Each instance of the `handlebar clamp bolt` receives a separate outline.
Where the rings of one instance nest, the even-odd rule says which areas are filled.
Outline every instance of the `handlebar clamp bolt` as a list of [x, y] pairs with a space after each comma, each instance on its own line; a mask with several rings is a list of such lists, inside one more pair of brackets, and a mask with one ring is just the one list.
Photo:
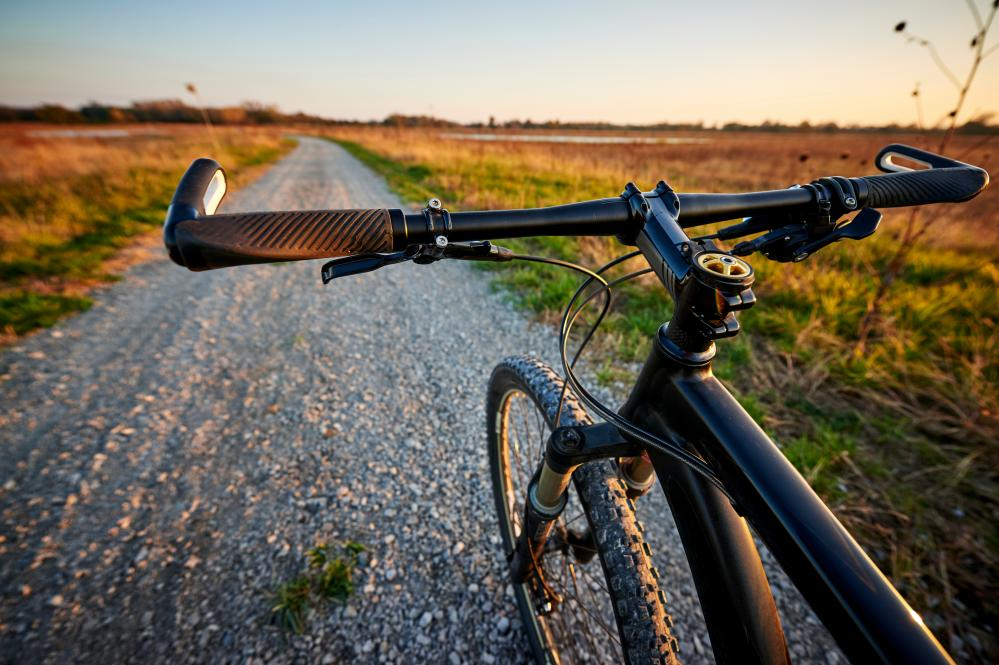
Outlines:
[[436, 211], [442, 209], [442, 204], [440, 200], [436, 198], [431, 198], [428, 202], [428, 207]]
[[572, 428], [565, 427], [557, 429], [557, 435], [558, 443], [568, 450], [573, 451], [578, 450], [582, 443], [582, 442], [579, 432]]
[[448, 239], [442, 235], [438, 235], [435, 239], [435, 245], [439, 248], [444, 249], [448, 244]]

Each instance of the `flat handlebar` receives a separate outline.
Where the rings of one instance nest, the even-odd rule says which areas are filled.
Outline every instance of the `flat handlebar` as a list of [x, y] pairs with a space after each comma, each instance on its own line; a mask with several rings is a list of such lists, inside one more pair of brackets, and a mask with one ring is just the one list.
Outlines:
[[[433, 242], [437, 230], [428, 224], [424, 214], [392, 209], [253, 212], [211, 215], [222, 196], [211, 187], [218, 182], [222, 167], [211, 159], [197, 159], [183, 176], [168, 211], [164, 227], [164, 240], [173, 261], [194, 271], [257, 263], [312, 259], [391, 251]], [[883, 149], [875, 160], [879, 167], [892, 173], [849, 179], [857, 193], [856, 207], [897, 207], [969, 200], [984, 190], [990, 178], [983, 169], [901, 144], [892, 144]], [[618, 197], [533, 209], [459, 212], [450, 214], [449, 240], [490, 240], [515, 237], [595, 235], [633, 237], [644, 221], [624, 198]], [[747, 216], [762, 216], [806, 211], [817, 202], [814, 188], [795, 187], [787, 189], [737, 194], [679, 194], [680, 225], [685, 228]], [[921, 170], [908, 170], [893, 160], [899, 156], [929, 167]]]

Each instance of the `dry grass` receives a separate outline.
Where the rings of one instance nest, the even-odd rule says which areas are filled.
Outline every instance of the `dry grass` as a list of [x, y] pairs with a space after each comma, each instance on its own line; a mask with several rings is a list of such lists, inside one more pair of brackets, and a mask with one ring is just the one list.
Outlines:
[[[128, 263], [148, 257], [148, 252], [133, 250], [122, 253], [134, 237], [158, 228], [178, 178], [194, 157], [216, 152], [203, 127], [142, 125], [96, 128], [111, 135], [93, 135], [94, 127], [74, 128], [16, 124], [0, 126], [0, 338], [7, 340], [41, 326], [50, 325], [63, 314], [89, 308], [86, 292], [97, 283], [110, 280]], [[216, 156], [227, 167], [233, 189], [253, 176], [259, 168], [280, 156], [289, 147], [278, 128], [219, 128], [220, 154]]]
[[[991, 624], [999, 594], [997, 575], [996, 472], [999, 467], [999, 358], [995, 330], [999, 301], [999, 191], [994, 187], [969, 204], [928, 207], [925, 213], [939, 217], [932, 238], [917, 249], [887, 303], [888, 316], [862, 358], [852, 356], [857, 326], [875, 287], [873, 276], [886, 259], [904, 221], [903, 213], [888, 211], [881, 231], [871, 240], [830, 248], [801, 265], [774, 264], [756, 257], [758, 306], [741, 317], [746, 334], [721, 346], [716, 372], [737, 390], [743, 403], [775, 436], [787, 454], [826, 499], [947, 644], [959, 644], [982, 644], [977, 657], [995, 648]], [[880, 147], [894, 140], [932, 149], [935, 142], [924, 137], [856, 134], [676, 134], [709, 142], [682, 144], [589, 144], [462, 141], [443, 137], [439, 131], [340, 127], [331, 135], [384, 174], [399, 193], [417, 202], [439, 194], [451, 210], [548, 205], [617, 194], [629, 179], [648, 189], [663, 177], [678, 191], [740, 191], [784, 187], [826, 175], [862, 175], [874, 172], [871, 161]], [[646, 339], [670, 313], [660, 286], [647, 281], [622, 291], [618, 312], [609, 320], [603, 350], [625, 360], [641, 359]], [[512, 266], [497, 275], [519, 301], [546, 317], [563, 304], [574, 282], [530, 266]], [[605, 239], [540, 239], [531, 248], [596, 264], [623, 251], [620, 245]], [[975, 137], [958, 137], [950, 154], [987, 168], [994, 167], [994, 145]], [[610, 360], [602, 370], [608, 380], [622, 377]]]

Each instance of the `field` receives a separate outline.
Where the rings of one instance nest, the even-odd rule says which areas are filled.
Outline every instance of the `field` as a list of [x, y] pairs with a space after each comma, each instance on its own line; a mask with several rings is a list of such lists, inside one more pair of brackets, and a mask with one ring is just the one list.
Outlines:
[[280, 157], [291, 145], [276, 129], [217, 128], [219, 147], [216, 151], [205, 127], [148, 125], [116, 127], [98, 132], [31, 125], [0, 125], [0, 341], [49, 325], [66, 313], [87, 309], [91, 302], [85, 293], [96, 284], [116, 279], [115, 274], [125, 264], [146, 256], [140, 250], [120, 251], [134, 244], [135, 236], [158, 229], [176, 183], [194, 154], [219, 154], [234, 189], [251, 177], [255, 169]]
[[[877, 274], [892, 255], [910, 215], [889, 210], [880, 232], [871, 240], [831, 247], [800, 265], [775, 264], [756, 256], [758, 306], [742, 315], [744, 334], [721, 345], [715, 372], [729, 384], [915, 607], [947, 646], [963, 640], [989, 651], [995, 649], [992, 623], [999, 595], [996, 471], [999, 466], [999, 356], [995, 328], [999, 305], [999, 194], [994, 187], [970, 204], [924, 208], [918, 222], [933, 219], [932, 227], [912, 253], [863, 349], [858, 344], [858, 329], [877, 286]], [[784, 187], [826, 175], [862, 175], [874, 172], [871, 160], [881, 146], [895, 140], [934, 150], [937, 140], [916, 135], [731, 133], [671, 135], [694, 142], [630, 144], [464, 140], [433, 130], [350, 127], [326, 133], [386, 178], [398, 193], [416, 204], [438, 195], [450, 210], [540, 206], [616, 195], [630, 179], [647, 189], [664, 177], [677, 191], [738, 191]], [[670, 317], [669, 303], [658, 283], [648, 280], [620, 289], [615, 309], [590, 357], [600, 379], [623, 386], [658, 325]], [[496, 280], [518, 302], [546, 320], [555, 320], [578, 280], [532, 264], [497, 267]], [[626, 250], [613, 240], [549, 238], [503, 244], [597, 265]], [[957, 137], [948, 153], [994, 170], [996, 145], [975, 137]]]

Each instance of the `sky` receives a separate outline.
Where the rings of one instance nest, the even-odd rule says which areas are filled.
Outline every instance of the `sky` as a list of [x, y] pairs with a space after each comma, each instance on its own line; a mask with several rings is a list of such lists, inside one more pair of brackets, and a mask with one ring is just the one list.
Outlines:
[[[147, 99], [188, 98], [184, 83], [195, 82], [205, 105], [216, 106], [255, 101], [332, 118], [380, 119], [391, 113], [428, 114], [464, 122], [517, 119], [574, 121], [601, 120], [625, 123], [763, 121], [877, 124], [915, 122], [916, 110], [910, 92], [919, 81], [926, 120], [933, 122], [950, 109], [957, 90], [935, 66], [926, 50], [893, 33], [894, 24], [906, 19], [913, 33], [931, 39], [961, 79], [969, 69], [975, 24], [963, 0], [840, 0], [836, 3], [765, 0], [639, 1], [419, 2], [368, 0], [363, 2], [141, 1], [0, 0], [0, 104], [25, 105], [47, 102], [75, 106], [91, 100], [121, 104]], [[999, 110], [999, 51], [982, 68], [966, 106], [969, 115]], [[999, 24], [991, 41], [999, 44]]]

